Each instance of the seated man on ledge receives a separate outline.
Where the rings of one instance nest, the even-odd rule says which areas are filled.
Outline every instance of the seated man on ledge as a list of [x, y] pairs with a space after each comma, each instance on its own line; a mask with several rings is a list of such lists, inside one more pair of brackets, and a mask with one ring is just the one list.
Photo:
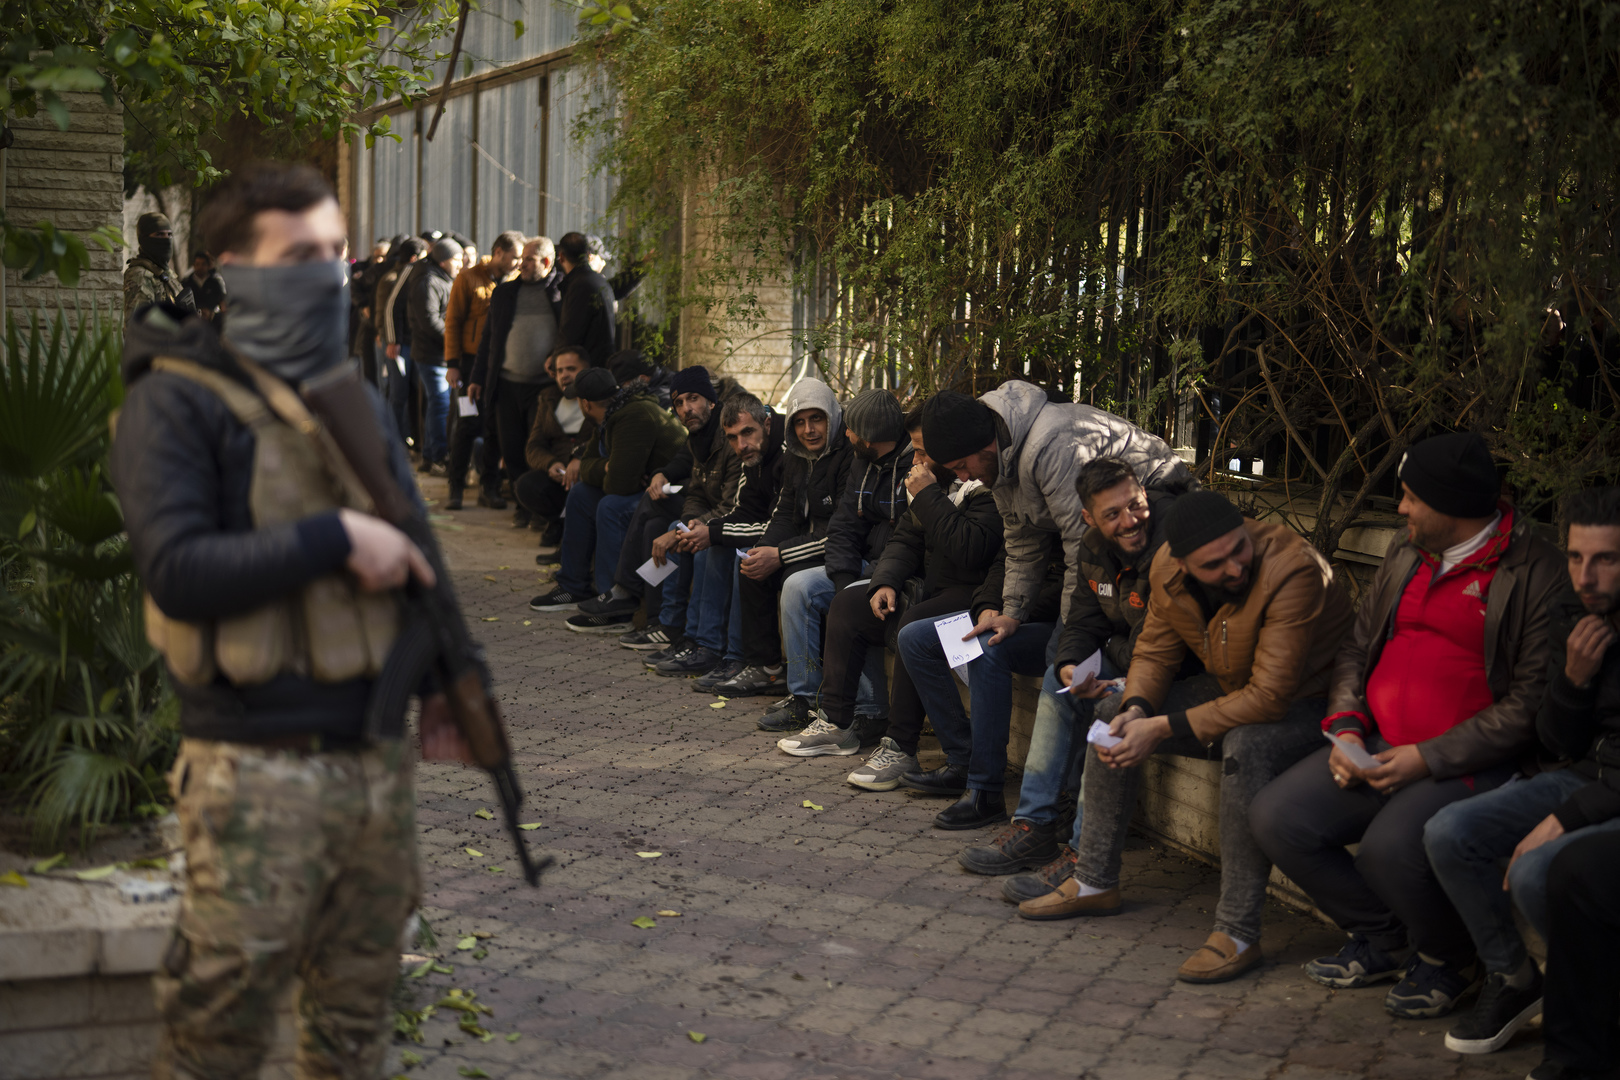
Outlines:
[[[1411, 447], [1399, 465], [1408, 538], [1391, 546], [1358, 611], [1355, 629], [1338, 656], [1324, 729], [1350, 746], [1324, 746], [1262, 790], [1251, 808], [1250, 825], [1265, 853], [1352, 939], [1337, 953], [1306, 964], [1308, 977], [1324, 985], [1347, 989], [1395, 980], [1383, 1003], [1390, 1014], [1407, 1020], [1444, 1016], [1474, 980], [1474, 947], [1465, 925], [1432, 871], [1423, 843], [1424, 826], [1441, 808], [1501, 786], [1535, 748], [1535, 713], [1545, 685], [1548, 602], [1564, 576], [1556, 548], [1534, 534], [1534, 524], [1499, 499], [1500, 481], [1485, 441], [1473, 432], [1432, 437]], [[1355, 764], [1354, 748], [1373, 753], [1376, 766]]]
[[[1614, 648], [1616, 615], [1620, 610], [1620, 488], [1579, 492], [1566, 503], [1568, 586], [1548, 600], [1546, 688], [1536, 718], [1537, 735], [1546, 758], [1574, 763], [1442, 808], [1428, 821], [1423, 840], [1435, 873], [1467, 926], [1485, 973], [1485, 984], [1471, 1010], [1459, 1018], [1446, 1037], [1447, 1048], [1460, 1053], [1489, 1053], [1499, 1048], [1541, 1009], [1542, 979], [1515, 924], [1514, 906], [1543, 938], [1549, 937], [1550, 867], [1558, 853], [1576, 839], [1620, 830], [1620, 652]], [[1554, 1019], [1549, 995], [1547, 1034], [1553, 1063], [1564, 1066], [1551, 1041], [1555, 1030], [1568, 1031], [1564, 1018]], [[1576, 1076], [1589, 1075], [1578, 1057], [1566, 1061]]]
[[[1048, 895], [1019, 904], [1020, 916], [1037, 921], [1121, 912], [1119, 874], [1126, 832], [1137, 802], [1142, 762], [1154, 751], [1222, 761], [1219, 815], [1221, 882], [1214, 933], [1179, 969], [1177, 978], [1194, 983], [1224, 982], [1258, 966], [1261, 917], [1271, 865], [1249, 830], [1249, 803], [1266, 784], [1317, 747], [1334, 657], [1355, 616], [1349, 599], [1326, 560], [1289, 527], [1246, 519], [1218, 492], [1200, 491], [1181, 496], [1165, 517], [1166, 546], [1153, 559], [1148, 613], [1132, 656], [1123, 698], [1105, 698], [1097, 711], [1110, 725], [1113, 746], [1093, 745], [1088, 752], [1075, 876]], [[1198, 655], [1206, 674], [1173, 681], [1188, 649]]]

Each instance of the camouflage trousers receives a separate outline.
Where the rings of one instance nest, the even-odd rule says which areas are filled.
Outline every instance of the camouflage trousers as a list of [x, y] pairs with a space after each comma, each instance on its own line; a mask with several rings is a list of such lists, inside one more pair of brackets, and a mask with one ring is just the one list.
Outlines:
[[275, 1031], [275, 1014], [294, 976], [301, 978], [297, 1075], [303, 1079], [366, 1080], [380, 1076], [391, 1030], [390, 995], [399, 971], [400, 934], [418, 899], [412, 774], [413, 749], [403, 741], [360, 751], [314, 753], [263, 749], [240, 744], [185, 739], [170, 779], [183, 832], [188, 886], [173, 941], [154, 982], [165, 1031], [153, 1072], [157, 1079], [233, 1080], [256, 1076]]

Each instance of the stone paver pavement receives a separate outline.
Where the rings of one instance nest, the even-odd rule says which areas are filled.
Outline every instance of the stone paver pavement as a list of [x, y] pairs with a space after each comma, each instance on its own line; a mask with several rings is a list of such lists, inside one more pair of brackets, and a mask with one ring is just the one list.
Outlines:
[[[954, 855], [978, 833], [942, 833], [929, 826], [939, 800], [858, 791], [842, 781], [858, 758], [789, 759], [753, 726], [760, 699], [714, 707], [686, 681], [657, 678], [610, 638], [566, 632], [562, 616], [528, 611], [538, 587], [534, 534], [510, 529], [506, 513], [474, 510], [436, 517], [471, 623], [488, 647], [529, 801], [525, 820], [544, 822], [528, 838], [559, 860], [538, 891], [524, 887], [502, 829], [474, 813], [495, 806], [484, 774], [452, 766], [423, 766], [418, 775], [424, 906], [452, 972], [403, 982], [415, 1008], [459, 987], [493, 1008], [487, 1043], [459, 1029], [449, 1009], [427, 1019], [409, 1076], [668, 1080], [713, 1076], [781, 1080], [872, 1077], [1142, 1080], [1185, 1078], [1522, 1077], [1540, 1058], [1534, 1035], [1487, 1059], [1465, 1059], [1443, 1048], [1444, 1023], [1396, 1023], [1380, 1009], [1381, 991], [1333, 992], [1307, 981], [1299, 964], [1338, 947], [1340, 935], [1310, 917], [1272, 904], [1263, 944], [1270, 961], [1258, 975], [1203, 989], [1175, 982], [1174, 969], [1207, 935], [1217, 888], [1213, 870], [1157, 845], [1136, 841], [1125, 858], [1126, 912], [1115, 918], [1034, 925], [999, 898], [998, 881], [960, 871]], [[454, 945], [477, 932], [484, 958]], [[442, 481], [427, 481], [428, 495], [442, 497]]]

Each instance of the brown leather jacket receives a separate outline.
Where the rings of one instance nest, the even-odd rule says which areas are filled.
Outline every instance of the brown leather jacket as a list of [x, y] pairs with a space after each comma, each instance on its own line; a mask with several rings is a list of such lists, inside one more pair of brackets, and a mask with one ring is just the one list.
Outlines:
[[598, 432], [596, 422], [585, 416], [578, 432], [572, 436], [562, 429], [555, 416], [555, 411], [563, 396], [561, 388], [554, 382], [547, 385], [539, 394], [534, 421], [526, 443], [525, 456], [528, 466], [535, 470], [548, 471], [553, 463], [567, 464], [582, 453], [584, 447]]
[[[1548, 638], [1552, 601], [1567, 579], [1564, 557], [1555, 546], [1537, 536], [1529, 519], [1519, 517], [1488, 589], [1484, 635], [1486, 672], [1495, 703], [1441, 735], [1418, 744], [1418, 750], [1436, 780], [1450, 779], [1521, 758], [1529, 759], [1536, 746], [1536, 717], [1547, 683]], [[1362, 598], [1354, 630], [1341, 649], [1333, 676], [1328, 715], [1349, 712], [1369, 714], [1364, 690], [1388, 638], [1394, 610], [1420, 562], [1418, 551], [1404, 538], [1389, 548], [1369, 592]], [[1360, 722], [1347, 717], [1331, 725], [1331, 730], [1361, 730]]]
[[1224, 696], [1188, 710], [1186, 717], [1193, 734], [1206, 745], [1237, 725], [1276, 722], [1295, 699], [1326, 695], [1337, 651], [1355, 616], [1351, 602], [1328, 562], [1305, 539], [1286, 526], [1244, 519], [1254, 545], [1251, 588], [1240, 605], [1224, 604], [1207, 623], [1197, 598], [1188, 591], [1197, 585], [1163, 546], [1155, 557], [1150, 572], [1151, 592], [1147, 615], [1134, 650], [1124, 693], [1126, 703], [1139, 697], [1157, 709], [1189, 648], [1219, 681]]

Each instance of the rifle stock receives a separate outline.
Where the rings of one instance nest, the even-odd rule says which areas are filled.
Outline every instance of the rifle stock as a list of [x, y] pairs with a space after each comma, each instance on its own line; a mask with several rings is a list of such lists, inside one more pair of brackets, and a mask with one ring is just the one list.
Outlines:
[[357, 372], [345, 365], [301, 385], [304, 403], [323, 427], [312, 435], [326, 438], [372, 501], [378, 515], [402, 530], [421, 550], [438, 578], [435, 588], [408, 588], [408, 602], [418, 605], [437, 643], [433, 662], [454, 719], [469, 744], [476, 764], [491, 774], [527, 882], [537, 887], [541, 871], [553, 861], [548, 857], [532, 861], [518, 822], [522, 793], [512, 766], [509, 746], [499, 708], [490, 691], [478, 646], [472, 641], [449, 586], [449, 578], [432, 533], [394, 477], [389, 465], [385, 433], [378, 427], [371, 402]]

